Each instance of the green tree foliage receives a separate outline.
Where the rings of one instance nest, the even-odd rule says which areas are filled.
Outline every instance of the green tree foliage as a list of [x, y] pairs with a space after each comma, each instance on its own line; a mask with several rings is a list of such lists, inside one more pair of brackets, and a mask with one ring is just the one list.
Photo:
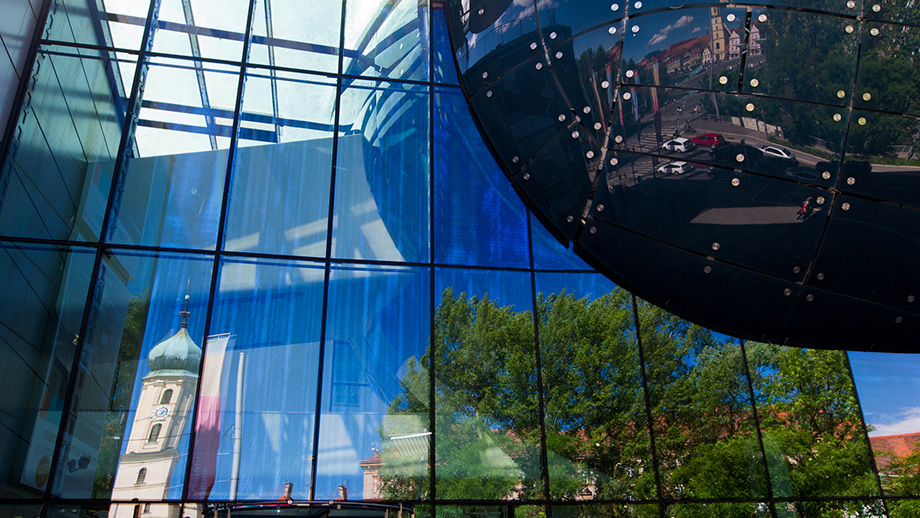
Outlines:
[[[653, 426], [662, 497], [679, 500], [739, 498], [749, 500], [776, 497], [876, 496], [877, 490], [845, 355], [837, 351], [814, 351], [753, 343], [748, 348], [748, 370], [739, 344], [644, 302], [638, 308], [646, 390], [630, 295], [618, 289], [593, 300], [564, 293], [538, 296], [536, 312], [541, 359], [551, 499], [564, 500], [583, 498], [653, 500], [658, 497], [649, 426]], [[411, 499], [427, 489], [417, 466], [403, 463], [388, 436], [426, 431], [425, 419], [405, 420], [408, 415], [428, 415], [429, 364], [435, 368], [437, 498], [442, 499], [541, 499], [539, 412], [533, 314], [500, 306], [488, 297], [455, 296], [449, 288], [442, 295], [435, 317], [435, 344], [420, 360], [411, 362], [402, 382], [402, 394], [392, 402], [387, 422], [404, 424], [383, 430], [383, 491], [388, 499]], [[751, 517], [761, 515], [765, 507], [746, 503], [669, 507], [671, 516]], [[834, 516], [830, 504], [808, 502], [790, 507], [793, 516]], [[763, 432], [763, 447], [756, 432], [755, 400]]]

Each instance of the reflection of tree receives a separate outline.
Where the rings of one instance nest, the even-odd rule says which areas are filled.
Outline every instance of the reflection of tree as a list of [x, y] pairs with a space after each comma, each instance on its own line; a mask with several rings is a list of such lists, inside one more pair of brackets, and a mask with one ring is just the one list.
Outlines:
[[112, 396], [106, 414], [103, 440], [99, 452], [98, 463], [93, 492], [93, 497], [105, 497], [111, 494], [123, 440], [128, 440], [125, 436], [126, 418], [131, 405], [132, 396], [143, 339], [149, 305], [149, 301], [145, 296], [131, 298], [129, 302], [123, 332], [118, 352], [117, 365], [110, 392]]
[[[915, 496], [920, 495], [920, 446], [907, 456], [893, 461], [885, 468], [886, 476], [882, 479], [887, 494], [902, 496]], [[911, 518], [920, 516], [920, 501], [914, 500], [893, 500], [888, 502], [889, 518]]]
[[[741, 347], [644, 302], [638, 308], [647, 392], [643, 386], [630, 294], [618, 289], [595, 300], [564, 294], [541, 295], [537, 301], [551, 499], [654, 499], [657, 493], [647, 424], [652, 423], [663, 496], [670, 499], [768, 498], [770, 486], [777, 497], [873, 496], [877, 490], [845, 355], [836, 351], [813, 351], [753, 343], [747, 347], [749, 366], [746, 370]], [[435, 321], [437, 495], [439, 499], [541, 498], [535, 346], [531, 313], [498, 306], [493, 299], [455, 295], [449, 288], [442, 295]], [[412, 362], [402, 381], [403, 392], [390, 406], [391, 416], [427, 413], [430, 350], [417, 363]], [[417, 498], [419, 484], [418, 469], [411, 469], [384, 448], [385, 465], [381, 469], [385, 499]], [[750, 505], [674, 506], [674, 516], [753, 516]], [[822, 502], [795, 505], [800, 516], [823, 516]], [[751, 386], [760, 412], [763, 449], [756, 433]]]

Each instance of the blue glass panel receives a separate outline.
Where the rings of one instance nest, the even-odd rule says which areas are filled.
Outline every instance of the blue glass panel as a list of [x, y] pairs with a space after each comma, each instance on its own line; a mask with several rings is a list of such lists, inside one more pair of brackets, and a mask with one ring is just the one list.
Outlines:
[[433, 29], [433, 37], [434, 81], [437, 82], [458, 85], [459, 81], [453, 56], [450, 46], [448, 31], [448, 26], [446, 21], [444, 9], [436, 6], [432, 9]]
[[265, 65], [286, 67], [307, 70], [334, 72], [338, 70], [339, 41], [340, 39], [342, 6], [340, 1], [318, 0], [256, 0], [253, 22], [252, 39], [249, 55], [249, 62]]
[[324, 269], [322, 265], [261, 260], [226, 260], [222, 262], [205, 357], [197, 421], [194, 465], [189, 482], [189, 497], [195, 498], [229, 499], [232, 495], [234, 442], [228, 430], [241, 427], [240, 468], [237, 498], [271, 500], [280, 497], [284, 482], [292, 482], [295, 498], [306, 499], [309, 494], [317, 386]]
[[526, 210], [492, 157], [484, 152], [485, 146], [459, 89], [438, 87], [435, 92], [435, 178], [434, 183], [435, 211], [435, 261], [439, 263], [512, 267], [525, 268], [529, 266], [527, 238]]
[[333, 79], [289, 72], [272, 72], [260, 69], [248, 69], [241, 111], [240, 134], [233, 166], [225, 228], [224, 248], [228, 250], [325, 257], [334, 128], [335, 88]]
[[169, 58], [155, 58], [149, 66], [143, 91], [137, 124], [120, 181], [122, 191], [113, 208], [113, 220], [108, 240], [119, 243], [212, 249], [216, 246], [216, 235], [227, 165], [227, 159], [238, 81], [239, 67]]
[[[429, 387], [430, 277], [427, 268], [355, 267], [342, 265], [332, 267], [329, 290], [329, 304], [324, 358], [322, 414], [317, 465], [316, 500], [338, 499], [338, 485], [346, 486], [349, 500], [422, 500], [428, 492], [429, 412]], [[365, 473], [376, 471], [381, 484], [371, 484]]]
[[524, 272], [448, 269], [438, 269], [435, 273], [435, 294], [436, 298], [434, 355], [436, 420], [435, 424], [437, 496], [446, 499], [529, 499], [543, 497], [543, 486], [540, 475], [540, 429], [537, 395], [533, 311], [530, 275]]
[[351, 0], [346, 3], [343, 73], [394, 79], [427, 80], [429, 76], [430, 28], [428, 24], [428, 10], [426, 1], [412, 0]]
[[429, 98], [427, 88], [413, 85], [355, 81], [342, 87], [339, 128], [347, 135], [339, 137], [336, 159], [335, 218], [332, 248], [333, 257], [419, 262], [428, 262], [430, 241], [429, 180]]
[[150, 0], [143, 0], [127, 2], [100, 2], [93, 0], [55, 0], [51, 7], [49, 17], [46, 24], [46, 36], [48, 40], [135, 50], [139, 50], [143, 39], [143, 31], [150, 4]]
[[543, 225], [531, 212], [531, 234], [532, 238], [535, 270], [582, 270], [595, 271], [588, 265], [571, 250], [564, 247]]
[[0, 232], [6, 235], [97, 241], [110, 188], [115, 156], [120, 142], [127, 101], [125, 91], [131, 87], [122, 83], [118, 70], [120, 64], [113, 54], [101, 51], [43, 47], [40, 51], [33, 69], [34, 78], [24, 102], [17, 129], [13, 136], [0, 190]]
[[87, 250], [56, 249], [51, 247], [5, 245], [0, 250], [0, 282], [5, 288], [0, 299], [0, 392], [4, 395], [0, 407], [0, 490], [11, 498], [38, 497], [47, 489], [50, 467], [71, 371], [93, 262], [95, 254]]
[[[197, 386], [205, 319], [213, 261], [212, 257], [120, 252], [107, 254], [100, 267], [85, 334], [72, 404], [54, 478], [53, 494], [65, 498], [110, 498], [128, 501], [134, 498], [157, 501], [182, 497], [192, 407]], [[148, 468], [145, 484], [137, 485], [138, 472], [143, 466]], [[165, 390], [173, 390], [169, 404], [162, 403]]]

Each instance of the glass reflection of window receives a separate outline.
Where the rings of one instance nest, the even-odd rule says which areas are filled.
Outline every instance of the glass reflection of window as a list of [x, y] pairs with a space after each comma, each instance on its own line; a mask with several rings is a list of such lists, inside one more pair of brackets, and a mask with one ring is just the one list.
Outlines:
[[149, 443], [155, 443], [159, 438], [160, 433], [162, 426], [161, 424], [155, 424], [151, 429], [147, 441]]
[[173, 389], [167, 389], [163, 394], [160, 401], [160, 404], [169, 404], [171, 401], [173, 393]]
[[138, 472], [138, 473], [135, 484], [144, 484], [146, 480], [147, 472], [147, 468], [141, 468]]

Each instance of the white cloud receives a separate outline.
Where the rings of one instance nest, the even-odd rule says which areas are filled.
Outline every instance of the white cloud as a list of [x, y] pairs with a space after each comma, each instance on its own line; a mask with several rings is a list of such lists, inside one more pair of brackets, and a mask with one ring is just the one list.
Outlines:
[[694, 17], [690, 15], [684, 15], [672, 24], [664, 27], [650, 39], [646, 46], [647, 47], [653, 46], [667, 39], [669, 32], [675, 29], [687, 26], [693, 22]]
[[878, 418], [867, 419], [870, 425], [876, 429], [868, 434], [873, 437], [914, 433], [920, 432], [920, 407], [910, 407], [905, 409], [893, 416], [890, 415], [878, 416]]
[[693, 29], [691, 33], [694, 34], [701, 32], [702, 29], [699, 27], [697, 27]]

